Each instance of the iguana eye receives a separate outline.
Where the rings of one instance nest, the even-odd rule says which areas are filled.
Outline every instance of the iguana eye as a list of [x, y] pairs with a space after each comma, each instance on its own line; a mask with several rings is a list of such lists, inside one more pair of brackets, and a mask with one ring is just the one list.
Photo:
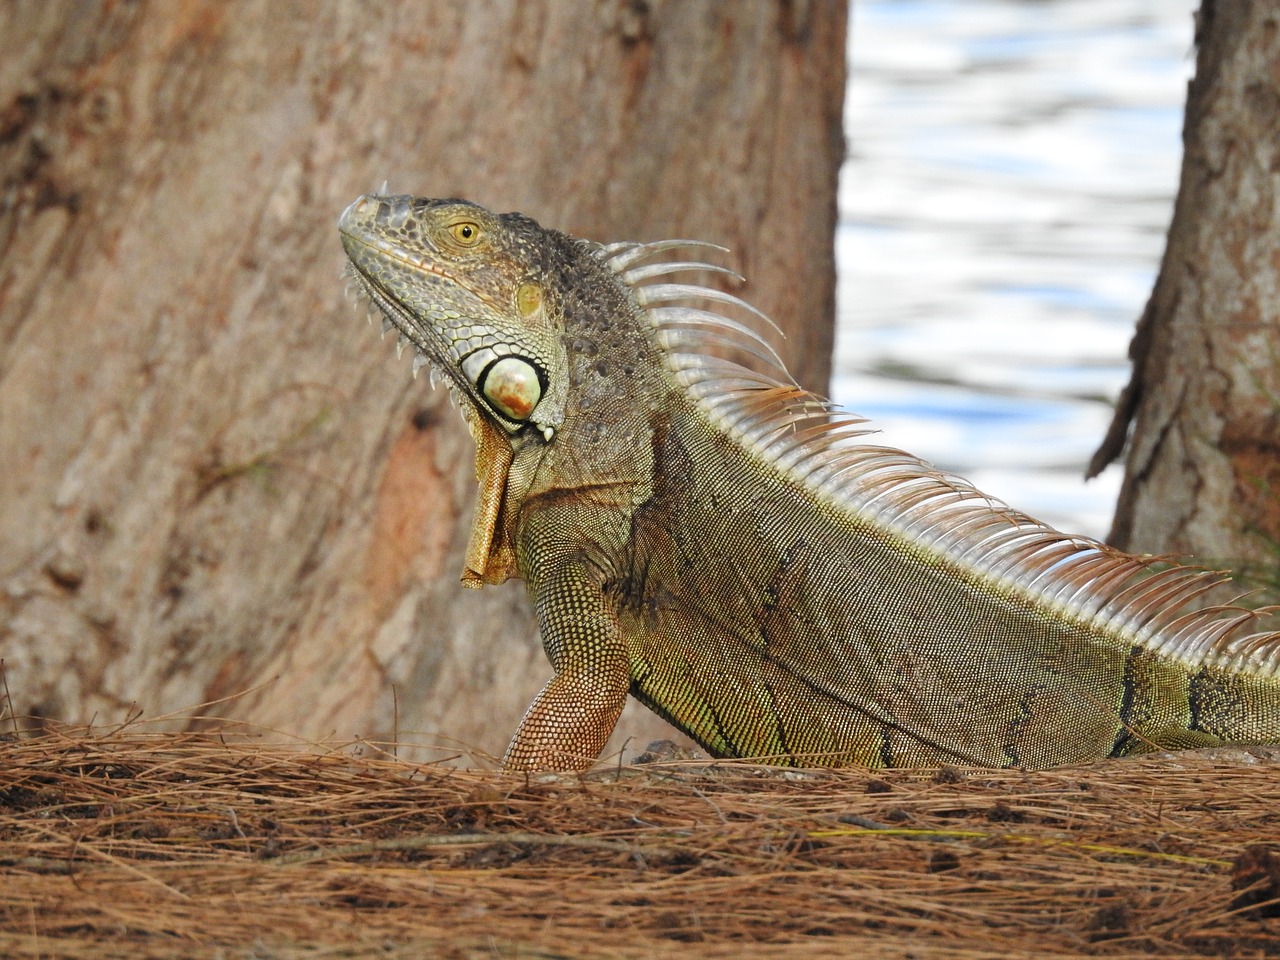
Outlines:
[[470, 221], [461, 221], [448, 225], [447, 229], [449, 233], [456, 242], [465, 247], [474, 246], [479, 240], [481, 236], [481, 230], [478, 224]]
[[485, 397], [500, 413], [514, 421], [523, 422], [531, 416], [542, 396], [542, 383], [537, 368], [527, 360], [514, 356], [505, 356], [491, 363], [482, 373], [477, 382], [477, 386]]

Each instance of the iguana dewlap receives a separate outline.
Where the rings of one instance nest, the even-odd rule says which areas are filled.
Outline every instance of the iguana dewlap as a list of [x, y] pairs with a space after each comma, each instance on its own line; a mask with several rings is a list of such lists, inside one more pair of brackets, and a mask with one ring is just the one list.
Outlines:
[[[1161, 571], [1093, 540], [1060, 534], [905, 453], [866, 442], [863, 423], [796, 387], [763, 339], [730, 314], [755, 312], [730, 294], [669, 279], [679, 271], [727, 271], [666, 257], [690, 242], [595, 244], [549, 230], [518, 214], [497, 215], [465, 201], [366, 195], [345, 210], [338, 226], [357, 284], [425, 363], [442, 376], [459, 401], [477, 442], [478, 510], [462, 580], [473, 586], [525, 578], [554, 674], [526, 712], [503, 761], [512, 770], [581, 768], [598, 758], [630, 692], [718, 756], [770, 757], [779, 763], [919, 766], [949, 763], [1046, 767], [1161, 748], [1280, 740], [1280, 638], [1252, 611], [1194, 606], [1215, 577], [1179, 567]], [[761, 370], [717, 358], [729, 348]]]

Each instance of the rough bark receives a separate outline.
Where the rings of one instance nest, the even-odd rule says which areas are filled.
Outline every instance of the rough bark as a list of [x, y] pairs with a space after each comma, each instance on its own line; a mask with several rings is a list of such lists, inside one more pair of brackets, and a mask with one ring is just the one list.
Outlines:
[[[824, 385], [832, 336], [836, 174], [841, 152], [845, 4], [834, 2], [528, 2], [226, 2], [30, 3], [0, 5], [0, 650], [16, 713], [116, 724], [136, 709], [148, 718], [220, 700], [203, 711], [297, 734], [462, 744], [500, 753], [526, 702], [549, 675], [520, 585], [465, 592], [457, 583], [472, 503], [471, 446], [458, 418], [343, 301], [335, 217], [350, 200], [389, 178], [393, 190], [472, 199], [599, 240], [695, 236], [733, 247], [729, 264], [752, 279], [745, 292], [792, 334], [785, 351], [804, 382]], [[660, 726], [629, 713], [619, 733], [645, 738]]]
[[1189, 89], [1184, 132], [1185, 152], [1174, 216], [1158, 279], [1132, 345], [1134, 376], [1119, 405], [1109, 440], [1095, 459], [1096, 470], [1115, 455], [1131, 419], [1134, 426], [1111, 540], [1125, 550], [1186, 554], [1274, 579], [1280, 556], [1280, 10], [1269, 0], [1206, 1], [1199, 14], [1197, 70]]

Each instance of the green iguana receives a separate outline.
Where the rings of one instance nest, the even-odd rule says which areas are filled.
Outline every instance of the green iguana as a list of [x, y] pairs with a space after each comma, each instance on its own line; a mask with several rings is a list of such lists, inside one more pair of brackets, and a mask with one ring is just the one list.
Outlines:
[[[588, 767], [600, 754], [630, 693], [719, 757], [767, 757], [782, 764], [892, 766], [963, 764], [1041, 768], [1155, 749], [1280, 740], [1280, 633], [1262, 631], [1258, 613], [1233, 608], [1195, 609], [1195, 601], [1219, 579], [1187, 567], [1162, 570], [1087, 538], [1061, 534], [903, 452], [860, 440], [865, 422], [796, 387], [763, 337], [728, 313], [753, 309], [730, 293], [669, 280], [677, 271], [726, 269], [667, 258], [673, 250], [710, 245], [684, 241], [599, 245], [549, 230], [519, 214], [496, 215], [467, 201], [366, 195], [341, 214], [340, 233], [357, 285], [415, 351], [414, 369], [429, 363], [454, 393], [477, 442], [478, 507], [462, 579], [470, 587], [525, 578], [554, 675], [530, 705], [503, 759], [508, 770]], [[754, 355], [751, 367], [716, 357], [728, 348]]]

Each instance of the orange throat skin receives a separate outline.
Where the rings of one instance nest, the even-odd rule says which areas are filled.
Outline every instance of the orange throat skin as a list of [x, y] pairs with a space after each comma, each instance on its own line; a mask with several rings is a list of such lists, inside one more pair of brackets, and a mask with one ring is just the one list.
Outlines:
[[514, 459], [514, 452], [507, 438], [481, 414], [464, 406], [465, 416], [476, 445], [476, 475], [478, 486], [475, 515], [461, 578], [462, 585], [475, 589], [487, 584], [500, 584], [518, 575], [510, 527], [510, 512], [504, 509], [509, 469]]

